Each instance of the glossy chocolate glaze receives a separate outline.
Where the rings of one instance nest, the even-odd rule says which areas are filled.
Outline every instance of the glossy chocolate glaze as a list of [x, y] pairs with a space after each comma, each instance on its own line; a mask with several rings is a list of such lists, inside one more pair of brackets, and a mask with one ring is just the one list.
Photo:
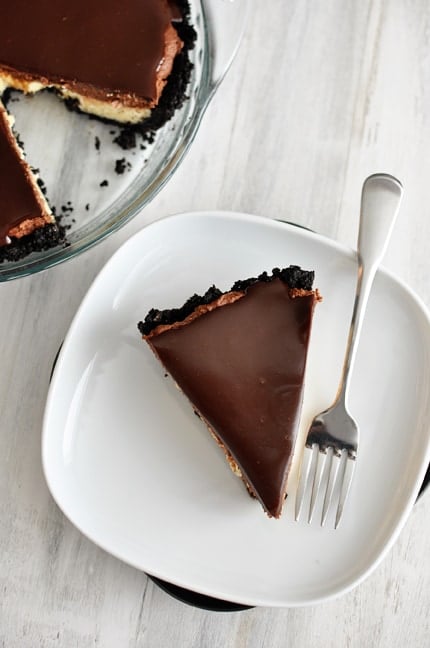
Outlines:
[[313, 309], [317, 298], [314, 292], [293, 298], [287, 285], [278, 278], [270, 282], [253, 284], [236, 302], [212, 310], [188, 323], [149, 337], [148, 341], [163, 364], [202, 417], [213, 430], [238, 464], [245, 478], [268, 513], [276, 518], [280, 515], [285, 494], [286, 480], [297, 430], [302, 398], [304, 375]]
[[14, 138], [6, 118], [5, 110], [0, 105], [0, 202], [1, 206], [0, 213], [0, 246], [9, 243], [8, 235], [9, 231], [27, 219], [43, 217], [42, 209], [36, 197], [35, 192], [30, 183], [26, 166], [19, 156]]
[[0, 66], [14, 70], [35, 79], [41, 77], [52, 82], [72, 85], [79, 80], [78, 90], [82, 91], [82, 83], [107, 92], [132, 94], [151, 100], [157, 99], [156, 73], [163, 61], [165, 49], [165, 32], [178, 17], [178, 12], [168, 0], [107, 0], [96, 2], [85, 0], [14, 0], [3, 5], [1, 13]]

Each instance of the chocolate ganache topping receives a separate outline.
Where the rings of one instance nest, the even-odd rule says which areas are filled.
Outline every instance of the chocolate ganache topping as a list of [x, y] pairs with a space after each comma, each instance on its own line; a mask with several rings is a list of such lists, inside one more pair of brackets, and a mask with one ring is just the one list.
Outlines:
[[174, 2], [166, 0], [107, 0], [98, 2], [99, 10], [94, 10], [94, 1], [90, 2], [93, 10], [88, 10], [88, 0], [15, 0], [4, 4], [1, 17], [2, 35], [0, 42], [0, 67], [24, 78], [37, 81], [42, 78], [50, 83], [69, 86], [81, 92], [84, 84], [91, 87], [86, 89], [94, 96], [101, 93], [124, 93], [144, 98], [153, 104], [157, 101], [160, 89], [157, 85], [157, 75], [164, 62], [169, 45], [177, 36], [172, 25], [180, 16]]
[[181, 322], [159, 326], [144, 336], [162, 363], [239, 468], [250, 491], [258, 498], [269, 515], [279, 517], [285, 495], [287, 477], [297, 430], [302, 398], [305, 367], [314, 305], [319, 298], [318, 292], [301, 289], [293, 289], [278, 277], [274, 277], [219, 296], [209, 304], [201, 304]]

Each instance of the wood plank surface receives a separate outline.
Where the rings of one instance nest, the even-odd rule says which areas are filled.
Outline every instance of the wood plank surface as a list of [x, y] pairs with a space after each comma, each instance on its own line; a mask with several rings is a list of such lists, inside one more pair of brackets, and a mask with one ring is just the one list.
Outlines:
[[214, 613], [187, 606], [166, 595], [141, 573], [101, 551], [72, 526], [52, 500], [43, 477], [40, 455], [42, 419], [52, 363], [79, 303], [99, 270], [119, 245], [146, 224], [168, 214], [199, 209], [237, 210], [297, 222], [350, 246], [355, 246], [361, 185], [367, 175], [380, 170], [398, 176], [405, 185], [405, 199], [384, 265], [412, 287], [430, 307], [430, 3], [426, 0], [249, 0], [251, 15], [240, 51], [207, 111], [197, 137], [179, 170], [152, 203], [127, 226], [87, 253], [46, 272], [0, 286], [0, 645], [6, 648], [262, 648], [394, 648], [430, 646], [430, 493], [423, 495], [393, 548], [372, 575], [347, 595], [315, 607], [291, 609], [255, 609], [232, 613]]

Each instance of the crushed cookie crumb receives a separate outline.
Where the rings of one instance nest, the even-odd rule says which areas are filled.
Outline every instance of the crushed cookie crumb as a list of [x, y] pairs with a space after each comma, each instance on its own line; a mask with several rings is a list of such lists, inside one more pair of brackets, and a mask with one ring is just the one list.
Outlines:
[[122, 158], [115, 161], [115, 172], [120, 175], [122, 175], [126, 170], [130, 170], [131, 168], [131, 164], [124, 158]]

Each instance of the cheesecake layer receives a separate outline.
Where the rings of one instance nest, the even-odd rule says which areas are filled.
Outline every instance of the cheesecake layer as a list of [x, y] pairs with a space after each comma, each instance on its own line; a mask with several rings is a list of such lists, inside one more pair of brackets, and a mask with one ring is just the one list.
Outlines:
[[12, 131], [13, 120], [0, 101], [0, 242], [0, 246], [6, 245], [14, 238], [19, 239], [30, 234], [36, 229], [55, 222], [54, 218], [46, 201], [37, 183], [37, 178], [26, 161]]
[[276, 518], [280, 516], [286, 491], [286, 484], [300, 417], [306, 362], [314, 305], [320, 298], [318, 292], [309, 289], [310, 274], [302, 271], [306, 281], [292, 286], [282, 280], [282, 272], [276, 276], [234, 284], [233, 290], [200, 303], [194, 297], [184, 311], [151, 311], [146, 321], [139, 324], [140, 331], [162, 364], [166, 368], [223, 449], [233, 470], [240, 475], [251, 493], [258, 498], [268, 514]]
[[136, 123], [149, 116], [152, 108], [156, 106], [171, 71], [175, 57], [181, 51], [183, 44], [174, 26], [182, 17], [176, 5], [168, 0], [110, 0], [89, 3], [85, 0], [40, 0], [36, 3], [29, 0], [16, 0], [2, 8], [2, 37], [0, 41], [0, 90], [10, 87], [33, 93], [51, 86], [64, 98], [76, 101], [80, 110], [120, 122]]

